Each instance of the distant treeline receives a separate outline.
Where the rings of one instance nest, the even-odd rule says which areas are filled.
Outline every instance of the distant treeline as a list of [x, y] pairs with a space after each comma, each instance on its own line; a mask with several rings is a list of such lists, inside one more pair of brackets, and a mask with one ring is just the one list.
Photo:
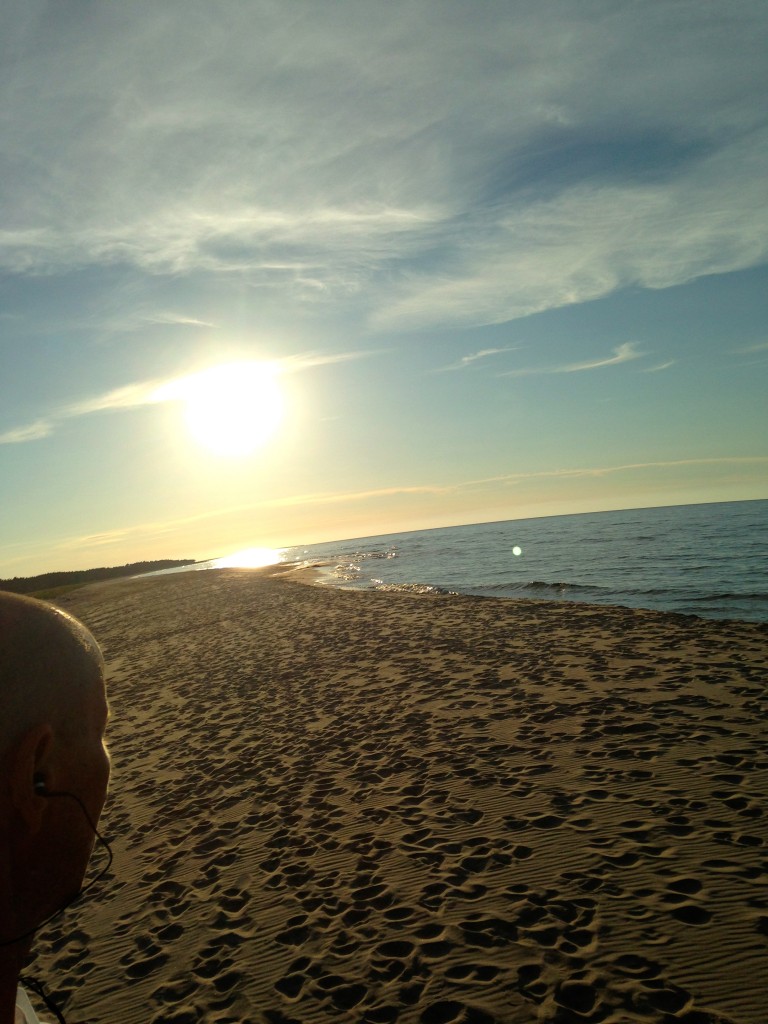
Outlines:
[[85, 570], [64, 571], [48, 573], [32, 577], [15, 577], [11, 579], [0, 580], [0, 589], [21, 594], [25, 594], [62, 587], [74, 586], [116, 578], [135, 575], [194, 564], [194, 559], [177, 560], [165, 559], [164, 560], [144, 561], [113, 567], [104, 567]]

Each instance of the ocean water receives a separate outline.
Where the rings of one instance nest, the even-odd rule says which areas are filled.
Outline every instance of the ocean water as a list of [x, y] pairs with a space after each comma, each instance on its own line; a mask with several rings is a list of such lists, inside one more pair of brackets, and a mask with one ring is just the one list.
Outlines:
[[527, 598], [607, 604], [768, 623], [768, 499], [604, 512], [506, 521], [392, 534], [280, 549], [251, 549], [164, 573], [221, 567], [260, 566], [281, 562], [318, 565], [322, 583], [347, 588], [446, 592], [507, 598]]
[[582, 514], [490, 523], [394, 534], [282, 549], [281, 562], [326, 562], [321, 574], [327, 584], [354, 588], [419, 589], [512, 598], [529, 598], [604, 603], [750, 621], [768, 621], [768, 501], [746, 501]]

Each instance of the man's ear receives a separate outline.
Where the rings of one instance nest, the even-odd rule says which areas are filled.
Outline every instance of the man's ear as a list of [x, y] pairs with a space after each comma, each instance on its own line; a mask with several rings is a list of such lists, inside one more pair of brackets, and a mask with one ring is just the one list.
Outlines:
[[53, 744], [53, 730], [49, 724], [41, 724], [30, 729], [22, 735], [12, 751], [9, 767], [9, 793], [12, 806], [32, 834], [39, 830], [47, 802], [46, 797], [37, 791], [35, 785], [36, 780], [42, 779], [48, 781], [48, 788], [52, 788], [49, 778], [51, 771], [51, 755]]

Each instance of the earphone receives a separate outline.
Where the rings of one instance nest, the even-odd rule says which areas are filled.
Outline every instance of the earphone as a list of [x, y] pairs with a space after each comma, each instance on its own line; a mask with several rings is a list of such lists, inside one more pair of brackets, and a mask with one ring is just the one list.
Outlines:
[[[32, 937], [39, 928], [57, 918], [72, 903], [86, 892], [92, 885], [101, 880], [111, 867], [113, 856], [110, 845], [101, 835], [81, 799], [76, 795], [67, 791], [49, 791], [44, 777], [36, 772], [33, 777], [33, 790], [35, 794], [47, 798], [70, 798], [79, 806], [95, 836], [107, 852], [108, 858], [107, 863], [98, 875], [96, 876], [66, 903], [30, 930], [9, 940], [0, 942], [0, 947], [7, 947]], [[61, 1024], [67, 1023], [54, 998], [47, 993], [42, 983], [25, 975], [19, 975], [19, 981], [37, 993], [50, 1011]]]
[[84, 895], [90, 888], [104, 877], [111, 867], [113, 856], [110, 844], [101, 834], [81, 798], [75, 794], [65, 790], [57, 790], [49, 791], [43, 775], [36, 773], [33, 777], [33, 790], [37, 795], [52, 799], [60, 798], [73, 800], [79, 808], [98, 841], [107, 853], [107, 862], [100, 872], [96, 875], [63, 905], [28, 931], [9, 940], [0, 941], [0, 948], [10, 946], [33, 936], [38, 929], [56, 918], [76, 900]]

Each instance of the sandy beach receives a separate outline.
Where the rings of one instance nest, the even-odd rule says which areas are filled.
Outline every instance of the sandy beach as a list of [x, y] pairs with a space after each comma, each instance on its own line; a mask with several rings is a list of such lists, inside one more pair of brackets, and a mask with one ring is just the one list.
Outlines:
[[304, 1024], [331, 1021], [413, 1024], [464, 1022], [763, 1024], [768, 1020], [768, 753], [765, 742], [768, 627], [582, 604], [331, 590], [260, 571], [217, 570], [94, 585], [72, 593], [58, 602], [89, 625], [105, 651], [112, 716], [108, 736], [114, 771], [102, 827], [116, 849], [112, 876], [93, 899], [41, 933], [32, 967], [65, 1001], [67, 1019], [102, 1024], [241, 1022]]

